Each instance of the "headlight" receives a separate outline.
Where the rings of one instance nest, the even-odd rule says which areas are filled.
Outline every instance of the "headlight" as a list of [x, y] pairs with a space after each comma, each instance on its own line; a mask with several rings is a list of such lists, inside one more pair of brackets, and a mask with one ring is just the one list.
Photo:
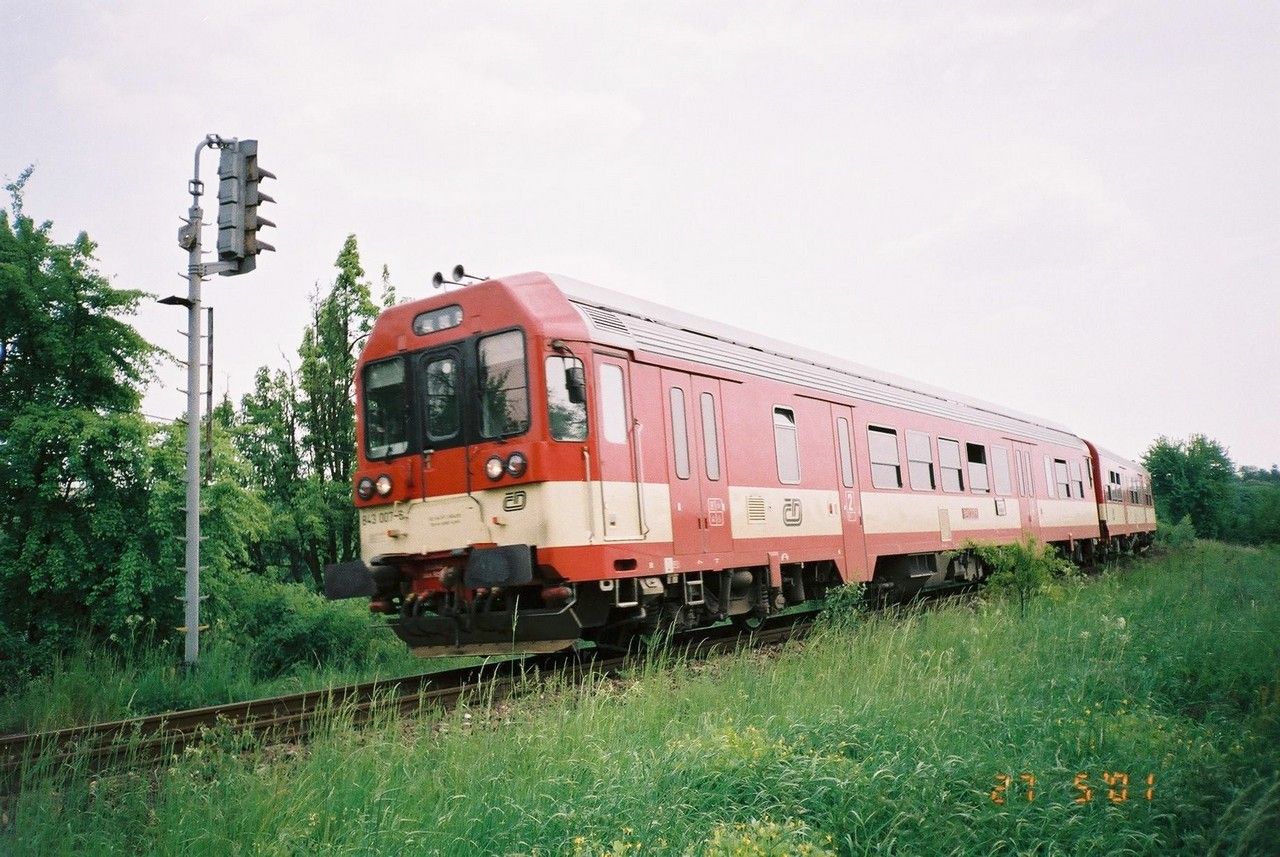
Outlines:
[[392, 492], [392, 480], [388, 475], [384, 474], [378, 477], [375, 484], [377, 492], [380, 496], [386, 497]]
[[506, 472], [513, 477], [519, 477], [525, 472], [528, 463], [526, 458], [521, 452], [514, 452], [508, 458], [506, 464]]
[[486, 475], [492, 480], [497, 480], [501, 478], [503, 474], [505, 466], [501, 458], [496, 455], [486, 461], [485, 469]]
[[369, 500], [373, 495], [375, 488], [373, 480], [366, 476], [360, 479], [357, 485], [356, 492], [358, 497], [363, 500]]

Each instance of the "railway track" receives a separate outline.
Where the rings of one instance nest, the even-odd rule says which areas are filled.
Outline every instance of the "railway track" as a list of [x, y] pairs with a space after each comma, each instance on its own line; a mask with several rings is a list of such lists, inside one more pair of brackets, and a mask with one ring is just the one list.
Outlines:
[[[25, 772], [56, 772], [59, 766], [94, 775], [118, 769], [157, 763], [201, 741], [210, 729], [246, 732], [265, 742], [303, 741], [312, 731], [335, 713], [356, 724], [366, 723], [375, 713], [394, 709], [405, 714], [420, 710], [448, 710], [469, 696], [495, 699], [540, 686], [541, 680], [555, 675], [576, 683], [592, 676], [615, 674], [645, 655], [589, 650], [537, 655], [445, 671], [378, 680], [351, 685], [43, 732], [0, 736], [0, 793], [12, 794], [20, 789]], [[802, 635], [811, 627], [812, 613], [779, 616], [748, 636], [727, 625], [673, 635], [667, 649], [697, 658], [747, 645], [757, 646], [780, 643]]]

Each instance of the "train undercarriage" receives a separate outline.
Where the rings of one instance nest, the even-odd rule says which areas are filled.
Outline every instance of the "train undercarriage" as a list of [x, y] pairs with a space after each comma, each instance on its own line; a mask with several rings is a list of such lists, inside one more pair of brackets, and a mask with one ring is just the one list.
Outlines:
[[[603, 646], [628, 647], [640, 639], [702, 627], [726, 619], [750, 630], [774, 614], [799, 605], [820, 603], [830, 589], [843, 583], [835, 561], [780, 564], [701, 572], [569, 582], [536, 563], [536, 552], [524, 546], [478, 549], [469, 555], [419, 559], [369, 567], [359, 561], [330, 567], [326, 572], [326, 591], [330, 598], [368, 596], [372, 611], [392, 616], [391, 628], [415, 652], [423, 657], [556, 651], [587, 640]], [[981, 584], [990, 571], [972, 550], [879, 556], [866, 592], [872, 603], [903, 603], [930, 591]], [[1152, 543], [1149, 532], [1052, 544], [1061, 555], [1086, 568], [1126, 553], [1141, 553]]]

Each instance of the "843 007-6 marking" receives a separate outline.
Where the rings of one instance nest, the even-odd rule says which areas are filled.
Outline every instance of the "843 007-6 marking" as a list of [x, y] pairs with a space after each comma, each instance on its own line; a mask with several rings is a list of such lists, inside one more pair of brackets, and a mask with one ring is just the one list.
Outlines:
[[390, 507], [381, 507], [362, 510], [360, 514], [361, 524], [372, 525], [389, 523], [393, 521], [406, 521], [410, 518], [408, 509], [398, 504]]

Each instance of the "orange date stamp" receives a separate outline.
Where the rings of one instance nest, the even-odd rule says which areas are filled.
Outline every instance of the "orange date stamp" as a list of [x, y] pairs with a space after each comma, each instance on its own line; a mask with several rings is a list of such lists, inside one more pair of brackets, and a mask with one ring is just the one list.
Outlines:
[[[1100, 794], [1099, 789], [1105, 788], [1105, 800], [1115, 804], [1127, 803], [1131, 798], [1155, 801], [1156, 775], [1151, 773], [1131, 784], [1130, 773], [1121, 771], [1102, 771], [1100, 784], [1091, 781], [1089, 772], [1078, 772], [1074, 777], [1072, 785], [1075, 795], [1073, 802], [1077, 804], [1089, 804]], [[1011, 775], [1003, 773], [994, 776], [995, 786], [989, 795], [994, 804], [1003, 805], [1010, 801], [1034, 802], [1037, 797], [1037, 779], [1032, 773], [1022, 772], [1016, 779]]]

